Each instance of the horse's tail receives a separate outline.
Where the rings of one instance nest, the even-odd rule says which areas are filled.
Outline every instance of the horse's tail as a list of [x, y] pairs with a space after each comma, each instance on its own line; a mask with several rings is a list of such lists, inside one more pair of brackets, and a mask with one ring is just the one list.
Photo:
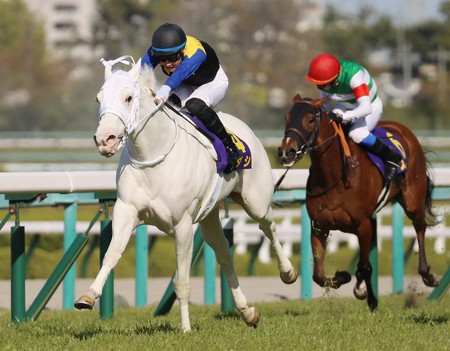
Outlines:
[[438, 219], [436, 214], [433, 209], [432, 204], [432, 192], [434, 188], [434, 183], [431, 177], [431, 165], [427, 159], [426, 161], [426, 171], [427, 185], [425, 202], [426, 218], [426, 222], [428, 227], [431, 227], [436, 225], [440, 223], [442, 221], [438, 220]]

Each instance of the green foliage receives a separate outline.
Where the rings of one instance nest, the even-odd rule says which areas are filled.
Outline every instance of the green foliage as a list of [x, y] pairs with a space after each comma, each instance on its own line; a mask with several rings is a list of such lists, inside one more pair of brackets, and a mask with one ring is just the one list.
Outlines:
[[[376, 50], [389, 50], [396, 53], [402, 32], [413, 53], [418, 53], [423, 61], [436, 62], [436, 52], [440, 50], [449, 51], [450, 45], [449, 0], [441, 3], [441, 11], [447, 21], [431, 21], [399, 30], [388, 16], [379, 16], [369, 7], [364, 7], [356, 17], [350, 17], [335, 8], [328, 8], [323, 27], [305, 27], [307, 12], [298, 11], [298, 2], [294, 0], [276, 2], [269, 0], [231, 1], [213, 0], [199, 4], [195, 1], [157, 0], [150, 3], [134, 0], [98, 0], [99, 18], [94, 22], [92, 48], [95, 53], [100, 46], [106, 58], [114, 58], [124, 54], [142, 57], [151, 43], [151, 36], [156, 27], [165, 22], [179, 23], [186, 32], [208, 42], [215, 48], [230, 79], [228, 94], [218, 109], [234, 114], [256, 129], [282, 128], [284, 124], [282, 118], [289, 107], [292, 98], [297, 92], [306, 97], [317, 97], [317, 89], [305, 79], [310, 60], [320, 52], [329, 52], [361, 62], [376, 78], [379, 73], [398, 69], [395, 56], [388, 67], [370, 67], [367, 57]], [[95, 56], [91, 58], [93, 63], [81, 68], [90, 72], [84, 78], [76, 75], [75, 69], [80, 69], [80, 62], [56, 59], [46, 49], [44, 27], [21, 1], [0, 1], [0, 74], [2, 78], [0, 89], [0, 127], [4, 130], [94, 130], [98, 108], [94, 97], [103, 81], [102, 67]], [[445, 92], [440, 91], [449, 73], [440, 71], [438, 81], [422, 79], [422, 89], [410, 107], [394, 108], [385, 101], [386, 118], [399, 115], [414, 129], [430, 128], [441, 129], [446, 126], [450, 107], [445, 104]], [[281, 92], [282, 96], [274, 100], [274, 92]]]
[[179, 308], [174, 308], [167, 316], [153, 318], [155, 307], [137, 309], [133, 308], [116, 309], [113, 320], [100, 320], [98, 312], [62, 311], [44, 310], [37, 321], [15, 325], [10, 322], [10, 311], [0, 310], [2, 350], [73, 350], [80, 351], [97, 349], [104, 350], [207, 350], [317, 350], [325, 351], [364, 350], [372, 351], [383, 350], [446, 350], [450, 347], [448, 333], [450, 314], [450, 297], [448, 293], [441, 301], [427, 302], [423, 296], [414, 296], [414, 307], [407, 308], [409, 296], [402, 295], [381, 297], [378, 310], [371, 314], [364, 303], [353, 298], [322, 298], [309, 301], [287, 301], [254, 305], [262, 316], [259, 325], [256, 329], [246, 326], [237, 313], [222, 314], [219, 306], [190, 305], [192, 332], [188, 334], [181, 333]]

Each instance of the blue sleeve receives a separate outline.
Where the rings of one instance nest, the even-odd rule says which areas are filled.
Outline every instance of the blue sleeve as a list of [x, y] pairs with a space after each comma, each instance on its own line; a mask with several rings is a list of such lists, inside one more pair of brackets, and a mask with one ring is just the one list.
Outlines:
[[170, 75], [165, 84], [169, 86], [173, 90], [177, 88], [180, 84], [195, 72], [206, 59], [206, 54], [203, 50], [199, 49], [195, 53], [195, 54], [190, 57], [186, 56], [181, 63], [174, 72]]
[[158, 64], [159, 63], [158, 60], [151, 55], [151, 47], [150, 47], [141, 61], [141, 67], [148, 66], [152, 66], [150, 67], [155, 68]]

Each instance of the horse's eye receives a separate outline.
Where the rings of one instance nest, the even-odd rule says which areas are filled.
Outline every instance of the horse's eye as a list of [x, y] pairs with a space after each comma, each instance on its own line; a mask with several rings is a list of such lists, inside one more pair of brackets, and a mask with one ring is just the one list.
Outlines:
[[132, 96], [127, 96], [125, 100], [127, 103], [130, 103], [132, 99]]

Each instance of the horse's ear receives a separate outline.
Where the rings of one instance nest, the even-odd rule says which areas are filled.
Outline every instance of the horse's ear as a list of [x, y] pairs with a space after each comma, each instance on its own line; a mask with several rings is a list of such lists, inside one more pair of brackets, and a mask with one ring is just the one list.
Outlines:
[[139, 76], [141, 68], [141, 60], [140, 58], [130, 70], [129, 73], [134, 80], [138, 80], [137, 79]]
[[312, 103], [315, 108], [319, 108], [323, 106], [323, 105], [327, 100], [329, 98], [325, 97], [323, 98], [321, 98], [313, 100]]
[[293, 99], [293, 103], [298, 103], [302, 100], [301, 96], [297, 93], [294, 97]]

